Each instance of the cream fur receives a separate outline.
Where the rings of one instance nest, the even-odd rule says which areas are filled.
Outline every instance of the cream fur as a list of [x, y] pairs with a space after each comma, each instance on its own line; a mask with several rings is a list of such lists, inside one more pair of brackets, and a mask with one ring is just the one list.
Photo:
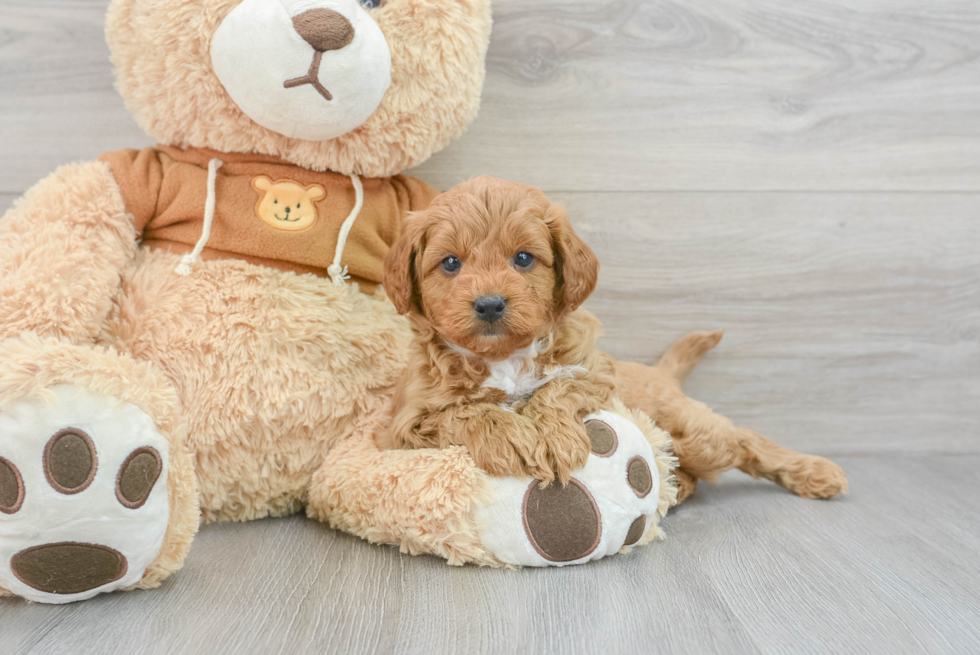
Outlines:
[[305, 504], [310, 479], [334, 444], [361, 417], [385, 411], [384, 392], [400, 374], [410, 334], [407, 325], [382, 295], [368, 296], [349, 286], [340, 287], [316, 276], [285, 273], [232, 260], [200, 262], [190, 277], [173, 274], [180, 256], [162, 252], [142, 251], [123, 274], [121, 289], [100, 339], [137, 358], [153, 362], [173, 382], [188, 425], [188, 444], [195, 457], [201, 493], [203, 520], [244, 520], [295, 513]]
[[[386, 38], [391, 52], [392, 82], [380, 106], [363, 126], [329, 141], [305, 141], [287, 138], [253, 123], [232, 101], [212, 71], [209, 55], [210, 40], [219, 23], [241, 0], [113, 0], [105, 27], [117, 74], [117, 87], [140, 125], [155, 138], [168, 145], [204, 147], [227, 152], [251, 152], [275, 155], [307, 168], [376, 177], [392, 175], [421, 163], [460, 134], [476, 115], [484, 76], [484, 61], [491, 25], [490, 0], [394, 0], [370, 12]], [[192, 82], [195, 89], [192, 101], [184, 90]], [[180, 30], [161, 29], [161, 25], [180, 25]]]
[[0, 341], [30, 329], [43, 336], [59, 337], [74, 343], [93, 343], [103, 321], [112, 307], [112, 296], [119, 283], [119, 271], [136, 253], [136, 234], [108, 165], [100, 161], [62, 167], [35, 185], [3, 216], [0, 232]]
[[476, 504], [493, 502], [485, 472], [476, 468], [464, 448], [414, 451], [378, 449], [373, 438], [387, 419], [386, 413], [378, 413], [356, 425], [348, 437], [331, 452], [314, 478], [307, 514], [334, 527], [378, 543], [399, 544], [401, 552], [413, 554], [429, 553], [441, 556], [454, 565], [469, 563], [497, 566], [501, 563], [483, 547], [474, 520]]

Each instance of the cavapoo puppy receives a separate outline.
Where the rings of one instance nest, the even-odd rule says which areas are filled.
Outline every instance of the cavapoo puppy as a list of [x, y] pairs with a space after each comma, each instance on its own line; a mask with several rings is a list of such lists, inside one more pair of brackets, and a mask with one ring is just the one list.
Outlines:
[[385, 261], [384, 287], [399, 313], [408, 314], [415, 336], [408, 365], [394, 393], [392, 422], [386, 434], [378, 435], [381, 448], [466, 446], [478, 466], [495, 476], [515, 475], [567, 482], [571, 473], [585, 464], [591, 447], [582, 420], [617, 396], [629, 407], [642, 410], [670, 435], [679, 466], [674, 472], [679, 486], [678, 502], [693, 492], [698, 478], [711, 479], [732, 467], [773, 481], [803, 497], [828, 498], [847, 490], [847, 479], [841, 468], [829, 460], [784, 449], [751, 429], [742, 428], [682, 392], [682, 381], [719, 340], [722, 333], [698, 332], [687, 335], [672, 346], [655, 366], [615, 361], [595, 348], [600, 324], [590, 313], [578, 308], [595, 288], [599, 269], [595, 255], [572, 230], [563, 211], [534, 187], [480, 176], [437, 197], [427, 209], [411, 216]]
[[572, 471], [585, 465], [591, 446], [582, 420], [589, 414], [610, 405], [616, 383], [611, 360], [595, 348], [600, 325], [592, 315], [578, 308], [596, 287], [599, 265], [595, 254], [572, 230], [562, 209], [550, 202], [541, 191], [527, 185], [481, 177], [459, 185], [437, 198], [428, 209], [409, 218], [404, 234], [386, 257], [384, 286], [399, 312], [409, 314], [415, 337], [407, 367], [396, 390], [386, 446], [397, 448], [465, 446], [478, 466], [495, 476], [534, 476], [548, 483], [556, 478], [567, 484]]

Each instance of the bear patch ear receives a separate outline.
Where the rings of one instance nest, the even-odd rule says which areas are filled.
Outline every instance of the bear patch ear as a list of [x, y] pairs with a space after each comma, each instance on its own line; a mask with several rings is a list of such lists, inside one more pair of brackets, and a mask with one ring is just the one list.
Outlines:
[[251, 184], [254, 189], [258, 191], [268, 191], [272, 186], [272, 180], [268, 177], [264, 175], [261, 175], [256, 177], [252, 180]]
[[309, 198], [314, 201], [322, 199], [326, 195], [325, 191], [322, 186], [316, 185], [312, 185], [306, 189], [308, 194]]

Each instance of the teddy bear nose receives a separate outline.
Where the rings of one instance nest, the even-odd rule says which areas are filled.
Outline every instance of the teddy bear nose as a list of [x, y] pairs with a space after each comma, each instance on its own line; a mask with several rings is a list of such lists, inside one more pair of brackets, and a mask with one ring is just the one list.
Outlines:
[[318, 52], [323, 52], [341, 49], [350, 43], [354, 37], [354, 29], [349, 20], [339, 13], [333, 10], [325, 8], [316, 8], [304, 12], [294, 17], [293, 22], [294, 28], [298, 34]]

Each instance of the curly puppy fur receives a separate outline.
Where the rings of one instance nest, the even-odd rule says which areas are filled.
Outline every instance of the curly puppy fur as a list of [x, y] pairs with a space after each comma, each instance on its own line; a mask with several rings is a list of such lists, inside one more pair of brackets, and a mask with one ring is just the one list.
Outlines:
[[[694, 492], [698, 478], [710, 480], [732, 467], [772, 481], [805, 498], [828, 498], [847, 491], [847, 479], [840, 467], [827, 459], [786, 450], [754, 431], [740, 427], [683, 393], [682, 381], [721, 338], [722, 332], [694, 332], [675, 343], [655, 366], [615, 361], [595, 349], [599, 321], [578, 307], [595, 288], [599, 265], [592, 251], [573, 233], [562, 210], [533, 187], [482, 177], [463, 184], [437, 198], [427, 210], [410, 217], [403, 236], [386, 259], [385, 286], [398, 311], [409, 316], [415, 335], [407, 366], [395, 393], [393, 422], [380, 444], [388, 448], [465, 445], [480, 466], [493, 475], [520, 474], [566, 482], [571, 471], [584, 464], [589, 449], [580, 418], [618, 396], [629, 408], [642, 410], [670, 435], [680, 467], [675, 470], [679, 502]], [[525, 357], [533, 359], [522, 373], [545, 382], [528, 398], [513, 398], [493, 380], [500, 367], [520, 370]], [[498, 294], [508, 300], [507, 314], [490, 333], [473, 312], [473, 300], [487, 294]], [[513, 263], [516, 252], [529, 251], [536, 260], [531, 270], [521, 270]], [[458, 272], [448, 275], [441, 264], [451, 254], [463, 262]]]
[[[383, 445], [398, 448], [466, 446], [477, 465], [492, 475], [536, 476], [547, 483], [557, 478], [566, 484], [572, 471], [584, 465], [591, 447], [582, 422], [585, 416], [609, 405], [614, 393], [613, 363], [595, 348], [599, 322], [578, 308], [596, 287], [599, 264], [594, 254], [572, 230], [562, 209], [533, 187], [482, 176], [462, 184], [437, 198], [428, 209], [410, 217], [405, 233], [386, 258], [385, 286], [398, 311], [409, 314], [415, 337], [407, 366], [395, 393], [392, 422]], [[479, 316], [477, 300], [490, 297], [502, 298], [507, 307], [498, 319], [489, 321]], [[458, 270], [446, 269], [447, 257], [459, 262]], [[501, 367], [510, 373], [497, 381]]]

